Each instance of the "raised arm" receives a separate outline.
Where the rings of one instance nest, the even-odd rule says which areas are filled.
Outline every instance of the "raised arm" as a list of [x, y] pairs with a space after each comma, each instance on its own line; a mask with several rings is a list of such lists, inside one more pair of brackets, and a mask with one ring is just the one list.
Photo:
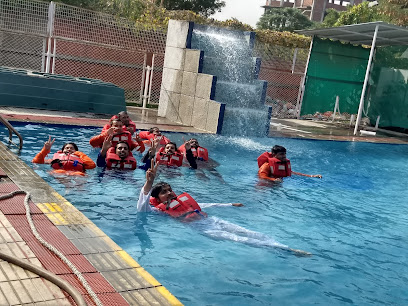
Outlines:
[[44, 146], [40, 152], [33, 158], [32, 162], [35, 163], [42, 164], [46, 163], [45, 158], [50, 152], [52, 146], [55, 141], [55, 138], [51, 140], [51, 136], [49, 136], [49, 140], [44, 143]]
[[297, 172], [292, 171], [292, 175], [293, 174], [301, 176], [304, 176], [314, 178], [322, 178], [322, 175], [310, 175]]
[[[158, 166], [160, 164], [156, 164], [155, 166], [147, 170], [146, 175], [146, 181], [143, 187], [140, 192], [139, 198], [137, 204], [137, 211], [140, 212], [148, 212], [152, 211], [152, 207], [150, 205], [150, 197], [152, 186], [153, 185]], [[153, 161], [152, 166], [154, 163]]]
[[[191, 168], [196, 169], [197, 169], [197, 163], [195, 158], [191, 150], [191, 145], [190, 141], [184, 141], [184, 146], [186, 151], [186, 158], [189, 163]], [[184, 140], [184, 136], [183, 139]]]

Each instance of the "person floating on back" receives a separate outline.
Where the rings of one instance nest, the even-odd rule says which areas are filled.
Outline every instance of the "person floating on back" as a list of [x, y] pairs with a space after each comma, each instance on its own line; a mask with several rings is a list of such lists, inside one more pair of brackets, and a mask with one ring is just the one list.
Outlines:
[[109, 123], [106, 124], [103, 128], [101, 133], [103, 133], [107, 131], [111, 126], [111, 124], [112, 120], [117, 119], [121, 121], [123, 125], [123, 128], [129, 132], [130, 132], [132, 136], [136, 130], [136, 125], [130, 118], [127, 112], [125, 111], [121, 111], [116, 115], [112, 116]]
[[303, 176], [319, 178], [323, 177], [320, 175], [310, 175], [292, 171], [291, 167], [290, 160], [286, 158], [286, 148], [276, 145], [272, 148], [271, 153], [265, 152], [259, 156], [257, 160], [259, 169], [258, 174], [260, 178], [265, 179], [272, 181], [282, 181], [282, 178], [290, 176], [293, 174]]
[[51, 135], [42, 149], [34, 158], [31, 162], [40, 164], [49, 163], [54, 170], [53, 173], [61, 173], [69, 175], [85, 175], [85, 169], [92, 169], [96, 167], [95, 163], [85, 154], [79, 151], [77, 145], [72, 142], [64, 144], [61, 150], [56, 152], [51, 159], [45, 160], [45, 158], [50, 152], [52, 146], [56, 139], [51, 140]]

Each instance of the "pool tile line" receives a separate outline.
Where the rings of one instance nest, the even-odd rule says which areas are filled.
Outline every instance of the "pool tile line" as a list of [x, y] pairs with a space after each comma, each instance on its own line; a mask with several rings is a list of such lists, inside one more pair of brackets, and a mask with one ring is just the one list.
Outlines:
[[[114, 301], [121, 302], [114, 305], [124, 304], [125, 300], [133, 306], [136, 300], [145, 305], [182, 305], [177, 299], [152, 276], [147, 272], [123, 250], [69, 202], [44, 181], [30, 168], [18, 159], [10, 156], [6, 159], [0, 160], [0, 167], [12, 183], [8, 182], [7, 188], [12, 190], [17, 188], [31, 192], [34, 205], [40, 210], [42, 214], [33, 214], [32, 216], [39, 231], [44, 232], [48, 228], [54, 228], [48, 236], [58, 235], [48, 241], [53, 242], [58, 239], [57, 248], [63, 248], [65, 253], [72, 253], [66, 255], [76, 261], [80, 258], [80, 268], [93, 284], [98, 285], [99, 281], [109, 286], [108, 293], [115, 292], [118, 296], [108, 295], [104, 293], [98, 293], [98, 296], [103, 294], [108, 306], [113, 304], [108, 301], [111, 297]], [[40, 246], [27, 233], [27, 221], [20, 218], [26, 216], [13, 214], [5, 216], [0, 213], [0, 221], [6, 229], [11, 229], [22, 235], [24, 240], [28, 239], [25, 243], [35, 257], [37, 264], [48, 266], [58, 274], [68, 276], [73, 274], [57, 266], [59, 262], [55, 261], [55, 255], [48, 254], [49, 251]], [[109, 269], [103, 269], [104, 271], [95, 272], [98, 266], [104, 265], [103, 261], [109, 261], [114, 260]], [[63, 245], [62, 238], [76, 249], [78, 254], [73, 254], [69, 247], [64, 249]], [[3, 151], [10, 153], [10, 151], [0, 142], [0, 157]], [[44, 187], [43, 190], [38, 190], [38, 186]], [[100, 255], [105, 256], [102, 261]], [[75, 282], [69, 277], [74, 285]], [[83, 266], [82, 262], [87, 262]], [[81, 235], [85, 231], [85, 235]]]

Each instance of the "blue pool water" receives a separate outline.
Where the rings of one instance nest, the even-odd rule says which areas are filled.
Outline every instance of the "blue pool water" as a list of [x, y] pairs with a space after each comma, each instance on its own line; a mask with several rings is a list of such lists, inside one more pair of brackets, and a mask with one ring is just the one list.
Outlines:
[[[16, 126], [25, 141], [21, 158], [34, 168], [38, 174], [78, 208], [186, 305], [346, 305], [408, 305], [408, 193], [406, 182], [408, 175], [408, 146], [286, 139], [225, 137], [205, 135], [198, 137], [201, 144], [209, 149], [210, 155], [221, 164], [218, 169], [225, 182], [208, 172], [199, 172], [185, 168], [161, 173], [158, 179], [170, 182], [176, 192], [187, 191], [200, 202], [242, 202], [246, 207], [211, 207], [205, 210], [211, 216], [207, 222], [184, 224], [158, 213], [136, 214], [135, 206], [145, 175], [142, 170], [124, 173], [96, 170], [89, 171], [87, 177], [56, 179], [48, 174], [49, 166], [31, 164], [31, 159], [42, 147], [49, 134], [57, 138], [52, 153], [62, 146], [65, 140], [75, 141], [81, 150], [96, 160], [97, 152], [88, 145], [88, 139], [101, 129], [75, 128], [25, 124]], [[288, 178], [281, 184], [261, 183], [257, 177], [257, 156], [275, 144], [285, 145], [294, 171], [324, 175], [322, 180], [303, 177]], [[276, 242], [314, 253], [312, 257], [300, 257], [272, 247]], [[167, 134], [180, 145], [183, 134]], [[6, 141], [6, 130], [0, 129], [1, 137]]]

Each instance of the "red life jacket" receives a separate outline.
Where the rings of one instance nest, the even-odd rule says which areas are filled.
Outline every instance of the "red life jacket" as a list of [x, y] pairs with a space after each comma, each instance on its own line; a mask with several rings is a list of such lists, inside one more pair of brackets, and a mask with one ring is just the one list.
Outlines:
[[[199, 146], [197, 149], [192, 147], [191, 150], [193, 154], [193, 155], [196, 159], [201, 160], [208, 161], [209, 157], [208, 156], [208, 151], [206, 148]], [[185, 155], [186, 154], [186, 150], [184, 144], [180, 146], [178, 150]]]
[[85, 165], [84, 165], [82, 160], [78, 156], [71, 154], [66, 154], [61, 151], [57, 151], [53, 156], [51, 163], [51, 167], [54, 169], [64, 170], [69, 171], [78, 171], [85, 172]]
[[286, 159], [285, 161], [280, 161], [279, 159], [275, 158], [269, 158], [268, 161], [270, 168], [272, 177], [286, 177], [291, 176], [291, 169], [290, 160]]
[[135, 170], [137, 165], [136, 159], [133, 156], [131, 152], [129, 152], [129, 156], [125, 159], [121, 159], [115, 152], [115, 149], [116, 148], [112, 147], [107, 151], [106, 156], [106, 165], [108, 169], [112, 169], [131, 170]]
[[160, 164], [165, 165], [169, 167], [178, 167], [182, 166], [183, 158], [182, 154], [178, 151], [171, 155], [165, 155], [164, 152], [164, 147], [163, 147], [159, 149], [159, 150], [156, 154], [156, 162]]
[[257, 159], [259, 169], [264, 163], [267, 163], [269, 158], [273, 158], [272, 154], [268, 152], [264, 152], [264, 153], [260, 155]]
[[[139, 136], [141, 139], [148, 140], [147, 144], [150, 144], [152, 140], [159, 136], [154, 135], [156, 134], [151, 133], [148, 131], [141, 131], [140, 133], [139, 131]], [[161, 136], [162, 138], [159, 144], [161, 145], [165, 145], [171, 141], [166, 137], [165, 136]]]
[[115, 147], [116, 145], [119, 141], [123, 141], [127, 142], [130, 149], [132, 148], [132, 144], [133, 142], [132, 137], [130, 133], [130, 132], [123, 130], [123, 131], [117, 134], [113, 135], [112, 140], [112, 147]]
[[150, 204], [158, 209], [163, 212], [175, 218], [183, 218], [187, 221], [191, 221], [195, 219], [200, 219], [207, 216], [207, 214], [201, 211], [201, 208], [197, 202], [187, 193], [182, 193], [176, 198], [172, 200], [169, 204], [161, 203], [155, 198], [153, 197], [150, 198]]

